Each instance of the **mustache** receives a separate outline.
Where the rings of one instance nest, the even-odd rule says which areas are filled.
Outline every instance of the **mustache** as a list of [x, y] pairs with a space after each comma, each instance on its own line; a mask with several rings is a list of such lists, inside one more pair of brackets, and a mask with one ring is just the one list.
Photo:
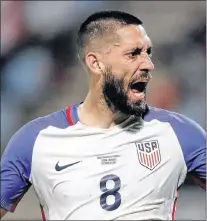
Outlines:
[[148, 71], [143, 71], [140, 73], [139, 80], [140, 81], [148, 81], [152, 78], [152, 74]]
[[[146, 82], [144, 81], [148, 82], [152, 77], [152, 74], [148, 71], [150, 70], [144, 69], [140, 72], [139, 77], [137, 80], [140, 82], [142, 81]], [[103, 72], [103, 73], [105, 77], [109, 77], [109, 73], [110, 75], [113, 74], [112, 71], [112, 67], [106, 66]]]
[[132, 84], [140, 82], [147, 82], [148, 83], [152, 77], [151, 73], [148, 71], [143, 71], [139, 73], [139, 77], [138, 75], [137, 77], [132, 79], [129, 84]]

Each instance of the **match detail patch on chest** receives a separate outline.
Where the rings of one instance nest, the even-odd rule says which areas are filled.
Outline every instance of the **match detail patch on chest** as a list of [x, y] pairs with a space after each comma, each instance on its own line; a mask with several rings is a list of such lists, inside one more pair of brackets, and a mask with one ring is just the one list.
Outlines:
[[135, 143], [137, 150], [138, 158], [141, 165], [151, 170], [153, 170], [161, 161], [161, 157], [160, 153], [159, 144], [157, 140], [152, 140], [154, 141], [148, 141], [137, 143]]

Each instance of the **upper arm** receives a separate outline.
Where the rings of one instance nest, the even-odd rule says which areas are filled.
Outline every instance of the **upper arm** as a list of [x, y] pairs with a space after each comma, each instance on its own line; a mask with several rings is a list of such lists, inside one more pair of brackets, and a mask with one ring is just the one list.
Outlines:
[[1, 179], [1, 194], [0, 196], [1, 208], [7, 211], [14, 211], [17, 204], [31, 185], [30, 180], [31, 169], [33, 148], [38, 135], [40, 131], [51, 125], [52, 126], [60, 128], [67, 128], [68, 124], [67, 120], [65, 116], [65, 111], [61, 110], [52, 114], [42, 117], [36, 119], [28, 123], [19, 130], [13, 136], [10, 140], [2, 156], [1, 161], [1, 173], [0, 171]]
[[13, 212], [15, 210], [16, 206], [24, 194], [29, 188], [31, 184], [29, 180], [30, 177], [33, 146], [37, 135], [35, 133], [31, 124], [29, 123], [23, 127], [17, 132], [14, 135], [10, 140], [2, 156], [1, 161], [1, 208], [5, 209], [5, 210]]
[[206, 178], [206, 136], [205, 132], [198, 124], [191, 120], [186, 117], [179, 115], [179, 118], [178, 118], [176, 123], [172, 123], [174, 129], [180, 143], [185, 161], [187, 168], [188, 174], [192, 175], [193, 176], [195, 181], [203, 188], [205, 188]]

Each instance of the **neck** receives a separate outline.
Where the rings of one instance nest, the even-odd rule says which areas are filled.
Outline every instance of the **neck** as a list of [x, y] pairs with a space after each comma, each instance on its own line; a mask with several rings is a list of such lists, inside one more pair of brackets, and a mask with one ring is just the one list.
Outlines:
[[101, 94], [101, 92], [95, 89], [96, 90], [90, 90], [84, 102], [78, 108], [78, 114], [80, 122], [86, 125], [105, 129], [112, 127], [125, 121], [125, 120], [130, 117], [120, 113], [114, 113], [110, 110]]

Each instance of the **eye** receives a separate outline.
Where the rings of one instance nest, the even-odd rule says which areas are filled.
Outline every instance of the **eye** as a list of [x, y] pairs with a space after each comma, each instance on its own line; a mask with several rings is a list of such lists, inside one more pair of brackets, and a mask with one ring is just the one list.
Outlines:
[[138, 49], [134, 50], [134, 51], [127, 54], [128, 57], [130, 58], [134, 58], [138, 55], [140, 55], [142, 50], [141, 49]]
[[135, 58], [136, 56], [137, 55], [133, 52], [126, 55], [130, 58]]
[[152, 55], [152, 47], [150, 47], [147, 49], [147, 53], [149, 56], [150, 58]]

